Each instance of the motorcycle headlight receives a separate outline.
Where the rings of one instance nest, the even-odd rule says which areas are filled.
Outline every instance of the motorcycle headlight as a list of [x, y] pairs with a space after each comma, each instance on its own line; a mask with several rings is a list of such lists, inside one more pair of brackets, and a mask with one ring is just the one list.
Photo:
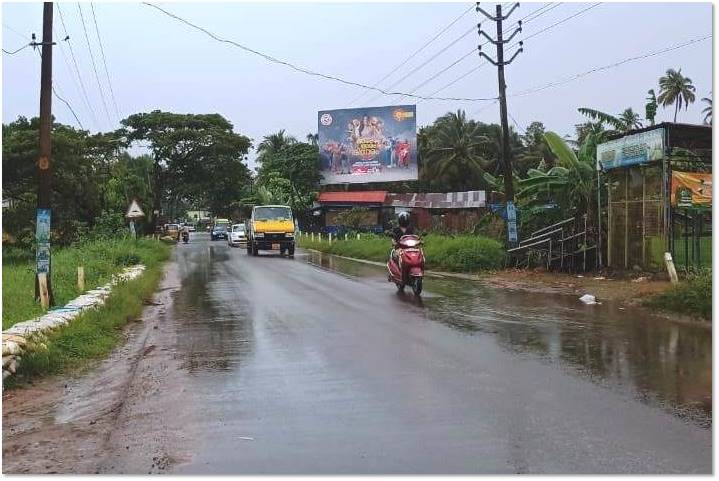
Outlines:
[[263, 238], [264, 237], [264, 233], [257, 233], [256, 232], [255, 237], [259, 238]]

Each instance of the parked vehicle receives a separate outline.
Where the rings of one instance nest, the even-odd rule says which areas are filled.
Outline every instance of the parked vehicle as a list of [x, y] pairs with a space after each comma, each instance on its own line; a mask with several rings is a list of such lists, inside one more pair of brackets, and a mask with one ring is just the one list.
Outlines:
[[245, 224], [236, 224], [231, 227], [231, 229], [229, 233], [228, 244], [231, 247], [247, 247], [247, 238], [245, 228]]
[[194, 224], [187, 224], [188, 231], [191, 232], [195, 232], [196, 230], [196, 228]]
[[223, 224], [216, 224], [212, 227], [211, 234], [211, 240], [214, 241], [220, 239], [228, 239], [227, 224], [221, 223]]
[[178, 224], [166, 224], [165, 229], [165, 236], [169, 236], [178, 241], [180, 240], [180, 225]]
[[388, 281], [395, 283], [399, 291], [403, 291], [405, 286], [410, 285], [416, 297], [422, 293], [423, 284], [424, 266], [425, 260], [420, 237], [415, 235], [403, 235], [395, 247], [395, 254], [389, 259], [387, 265], [388, 273]]
[[189, 241], [189, 231], [187, 230], [183, 230], [181, 234], [182, 239], [183, 243], [187, 244]]
[[279, 251], [280, 255], [287, 253], [290, 257], [294, 256], [295, 248], [295, 225], [292, 212], [289, 206], [278, 205], [254, 206], [250, 219], [246, 223], [246, 229], [248, 241], [247, 246], [247, 253], [256, 256], [260, 250], [270, 250]]

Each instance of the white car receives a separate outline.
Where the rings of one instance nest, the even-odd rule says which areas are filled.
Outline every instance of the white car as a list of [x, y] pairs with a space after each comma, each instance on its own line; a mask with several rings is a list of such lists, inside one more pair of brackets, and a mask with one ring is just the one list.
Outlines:
[[231, 247], [246, 247], [247, 243], [247, 238], [244, 224], [233, 224], [228, 236], [228, 245]]
[[195, 232], [196, 230], [196, 228], [194, 224], [186, 224], [187, 227], [189, 232]]

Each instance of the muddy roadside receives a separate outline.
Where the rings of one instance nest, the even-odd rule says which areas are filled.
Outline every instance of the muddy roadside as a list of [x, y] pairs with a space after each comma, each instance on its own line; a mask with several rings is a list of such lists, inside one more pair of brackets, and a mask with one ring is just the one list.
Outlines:
[[538, 293], [582, 296], [587, 293], [595, 296], [598, 302], [614, 302], [622, 308], [628, 307], [645, 309], [664, 318], [677, 322], [689, 323], [711, 327], [711, 321], [699, 317], [656, 309], [644, 306], [644, 302], [651, 296], [662, 293], [672, 286], [668, 280], [653, 277], [647, 274], [639, 274], [623, 277], [612, 276], [599, 273], [576, 274], [549, 272], [542, 270], [520, 269], [507, 269], [480, 276], [477, 279], [493, 287], [508, 289], [514, 289]]
[[[179, 378], [178, 360], [173, 356], [174, 332], [170, 315], [174, 292], [180, 288], [176, 262], [171, 261], [165, 266], [164, 278], [150, 305], [145, 309], [141, 318], [129, 323], [123, 330], [125, 339], [106, 359], [75, 373], [44, 378], [3, 392], [3, 474], [54, 473], [88, 474], [115, 471], [118, 464], [129, 458], [146, 473], [163, 471], [176, 459], [182, 457], [182, 441], [178, 435], [179, 426], [157, 425], [153, 437], [136, 436], [128, 426], [138, 424], [130, 422], [128, 405], [133, 405], [132, 413], [136, 413], [147, 397], [157, 393], [160, 385], [174, 385], [173, 395], [164, 397], [163, 408], [177, 413], [176, 420], [192, 414], [186, 411], [188, 393], [184, 393]], [[142, 426], [167, 419], [149, 410], [143, 413]]]

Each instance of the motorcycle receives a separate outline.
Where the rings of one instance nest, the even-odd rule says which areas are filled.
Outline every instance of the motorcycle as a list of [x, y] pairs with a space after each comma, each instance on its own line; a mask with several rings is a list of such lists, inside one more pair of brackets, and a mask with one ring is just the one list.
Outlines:
[[189, 241], [189, 233], [187, 232], [182, 232], [182, 235], [181, 233], [183, 243], [187, 244]]
[[396, 256], [391, 256], [387, 264], [389, 282], [394, 282], [399, 291], [403, 291], [405, 286], [409, 285], [412, 289], [415, 296], [420, 296], [423, 286], [424, 266], [425, 260], [420, 237], [415, 235], [405, 235], [400, 238], [396, 248]]

